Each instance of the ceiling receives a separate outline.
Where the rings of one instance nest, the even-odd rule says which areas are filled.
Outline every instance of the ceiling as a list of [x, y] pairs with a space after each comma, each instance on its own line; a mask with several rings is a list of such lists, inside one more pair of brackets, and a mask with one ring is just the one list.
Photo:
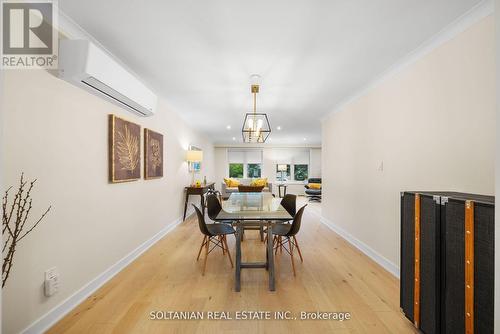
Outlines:
[[252, 97], [250, 93], [250, 74], [261, 74], [261, 90], [257, 98], [257, 111], [268, 113], [272, 129], [270, 144], [317, 144], [321, 142], [321, 118], [331, 111], [340, 103], [474, 6], [479, 0], [258, 0], [251, 1], [233, 0], [196, 1], [192, 0], [164, 1], [98, 0], [59, 0], [59, 7], [70, 17], [140, 76], [142, 80], [167, 101], [190, 124], [207, 135], [216, 143], [241, 143], [241, 130], [244, 114], [252, 110]]

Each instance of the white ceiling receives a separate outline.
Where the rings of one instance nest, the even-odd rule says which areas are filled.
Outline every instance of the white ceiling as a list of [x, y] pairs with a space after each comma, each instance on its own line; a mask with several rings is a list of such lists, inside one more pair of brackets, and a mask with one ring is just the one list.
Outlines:
[[[59, 0], [60, 8], [140, 76], [146, 84], [167, 100], [185, 119], [216, 142], [234, 144], [233, 136], [241, 143], [241, 127], [245, 112], [251, 111], [250, 74], [257, 73], [262, 76], [261, 89], [257, 102], [257, 110], [268, 113], [273, 130], [270, 144], [314, 144], [322, 142], [320, 119], [340, 103], [474, 6], [479, 0], [249, 0], [180, 0], [176, 1], [88, 0]], [[282, 127], [281, 131], [275, 130], [278, 125]]]

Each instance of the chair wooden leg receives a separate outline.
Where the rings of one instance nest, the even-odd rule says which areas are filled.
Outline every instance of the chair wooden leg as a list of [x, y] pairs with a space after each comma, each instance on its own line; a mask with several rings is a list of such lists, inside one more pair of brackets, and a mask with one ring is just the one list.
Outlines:
[[231, 268], [233, 268], [233, 263], [229, 249], [227, 244], [227, 240], [225, 234], [223, 237], [223, 247], [225, 247], [227, 254], [229, 258], [231, 264]]
[[280, 239], [281, 237], [279, 236], [275, 236], [275, 240], [277, 244], [277, 245], [275, 249], [275, 255], [277, 255], [279, 247], [281, 247], [280, 243]]
[[199, 252], [197, 257], [197, 261], [198, 261], [202, 250], [204, 245], [205, 245], [205, 241], [207, 237], [208, 236], [204, 236], [202, 243], [200, 247]]
[[291, 262], [294, 276], [296, 276], [295, 266], [294, 262], [293, 249], [293, 244], [288, 237], [289, 250], [290, 249]]
[[203, 266], [202, 275], [203, 276], [204, 276], [206, 267], [207, 260], [209, 252], [210, 237], [207, 237], [207, 241], [205, 245], [205, 257]]
[[279, 236], [280, 248], [280, 254], [282, 254], [283, 250], [282, 236]]
[[225, 247], [226, 235], [222, 235], [221, 238], [221, 245], [223, 249], [223, 255], [225, 255], [227, 250], [229, 250]]
[[225, 255], [225, 250], [223, 240], [225, 236], [221, 235], [219, 236], [218, 237], [219, 241], [221, 245], [223, 255]]
[[295, 236], [293, 236], [293, 237], [298, 253], [301, 260], [302, 263], [303, 261], [303, 259], [300, 248], [298, 244], [297, 240]]
[[260, 241], [263, 242], [264, 240], [264, 235], [263, 226], [261, 225], [259, 229], [260, 237]]

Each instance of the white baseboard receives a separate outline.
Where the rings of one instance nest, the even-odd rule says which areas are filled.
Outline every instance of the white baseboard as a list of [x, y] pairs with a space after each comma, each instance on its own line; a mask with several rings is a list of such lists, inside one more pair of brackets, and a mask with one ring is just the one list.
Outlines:
[[[142, 254], [182, 222], [182, 216], [177, 220], [161, 229], [160, 231], [150, 238], [109, 268], [84, 286], [58, 305], [41, 317], [39, 318], [21, 332], [27, 334], [34, 334], [43, 333], [72, 310], [103, 285], [111, 279]], [[186, 218], [195, 211], [191, 208], [187, 213]]]
[[400, 270], [399, 266], [393, 263], [367, 245], [363, 242], [356, 238], [348, 232], [342, 228], [332, 222], [321, 215], [320, 220], [321, 222], [343, 238], [357, 248], [363, 253], [369, 257], [386, 270], [397, 278], [400, 279]]

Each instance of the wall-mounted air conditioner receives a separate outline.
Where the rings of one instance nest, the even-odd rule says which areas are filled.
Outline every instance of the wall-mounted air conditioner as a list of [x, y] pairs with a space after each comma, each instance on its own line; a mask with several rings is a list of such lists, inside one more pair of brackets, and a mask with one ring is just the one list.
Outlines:
[[87, 40], [61, 40], [59, 44], [59, 59], [60, 77], [69, 82], [83, 88], [96, 95], [103, 97], [116, 104], [132, 112], [141, 116], [150, 116], [154, 114], [157, 102], [157, 96], [132, 74], [115, 60], [107, 53], [89, 41]]

